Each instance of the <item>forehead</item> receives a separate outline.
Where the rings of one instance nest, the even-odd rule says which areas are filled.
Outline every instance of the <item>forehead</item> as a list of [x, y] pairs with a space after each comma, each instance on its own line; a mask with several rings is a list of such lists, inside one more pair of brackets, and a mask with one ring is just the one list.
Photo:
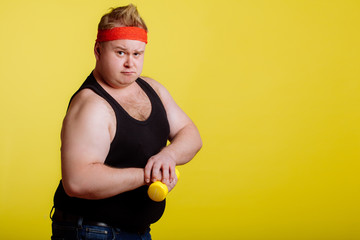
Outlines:
[[140, 51], [144, 51], [145, 49], [146, 44], [145, 43], [140, 41], [134, 40], [120, 39], [122, 40], [116, 40], [105, 42], [103, 42], [103, 43], [106, 48], [115, 49], [117, 48], [130, 51], [135, 51], [133, 50]]

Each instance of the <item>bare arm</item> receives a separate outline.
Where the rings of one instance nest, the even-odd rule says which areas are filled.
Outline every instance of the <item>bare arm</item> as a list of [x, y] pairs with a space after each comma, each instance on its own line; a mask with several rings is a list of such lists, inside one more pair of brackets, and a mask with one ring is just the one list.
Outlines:
[[170, 134], [169, 139], [171, 144], [164, 148], [163, 148], [161, 152], [151, 157], [148, 162], [145, 168], [145, 178], [146, 182], [160, 180], [163, 182], [168, 184], [175, 179], [175, 166], [184, 164], [190, 161], [202, 147], [202, 141], [198, 129], [192, 121], [176, 103], [167, 90], [161, 85], [152, 79], [146, 78], [144, 79], [156, 90], [159, 95], [166, 110], [170, 128]]
[[85, 89], [75, 96], [64, 120], [61, 137], [62, 143], [61, 153], [62, 167], [62, 179], [65, 191], [69, 196], [90, 199], [100, 199], [110, 197], [126, 191], [132, 190], [145, 184], [144, 179], [144, 169], [136, 168], [119, 169], [110, 167], [104, 164], [115, 130], [115, 116], [111, 109], [104, 100], [99, 97], [90, 90]]

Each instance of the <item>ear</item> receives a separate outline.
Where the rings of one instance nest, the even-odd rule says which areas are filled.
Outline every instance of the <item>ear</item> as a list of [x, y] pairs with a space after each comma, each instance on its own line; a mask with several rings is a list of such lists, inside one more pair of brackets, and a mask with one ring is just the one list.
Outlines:
[[101, 45], [99, 42], [96, 42], [94, 46], [94, 51], [95, 57], [97, 61], [100, 59]]

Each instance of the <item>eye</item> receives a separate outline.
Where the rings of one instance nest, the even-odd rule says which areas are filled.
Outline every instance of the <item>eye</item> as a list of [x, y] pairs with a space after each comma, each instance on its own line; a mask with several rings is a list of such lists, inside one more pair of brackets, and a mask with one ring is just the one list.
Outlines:
[[121, 51], [116, 52], [119, 54], [117, 55], [124, 56], [125, 54], [125, 52]]

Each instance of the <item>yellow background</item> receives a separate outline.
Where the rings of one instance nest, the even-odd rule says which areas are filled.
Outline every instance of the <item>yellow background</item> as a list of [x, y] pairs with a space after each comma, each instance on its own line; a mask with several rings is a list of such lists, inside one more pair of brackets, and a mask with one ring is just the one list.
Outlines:
[[[203, 149], [191, 163], [180, 168], [182, 178], [177, 187], [168, 197], [167, 209], [162, 219], [152, 226], [153, 239], [216, 239], [275, 240], [290, 239], [339, 240], [360, 239], [360, 69], [360, 1], [324, 1], [312, 0], [286, 1], [256, 0], [192, 1], [140, 0], [134, 1], [150, 30], [143, 74], [152, 77], [165, 85], [179, 104], [192, 118], [199, 127], [204, 143]], [[63, 117], [70, 97], [94, 67], [93, 48], [98, 20], [110, 7], [126, 4], [130, 1], [46, 0], [1, 0], [0, 5], [0, 110], [0, 239], [50, 239], [51, 229], [48, 215], [52, 205], [52, 198], [60, 177], [60, 130]]]

